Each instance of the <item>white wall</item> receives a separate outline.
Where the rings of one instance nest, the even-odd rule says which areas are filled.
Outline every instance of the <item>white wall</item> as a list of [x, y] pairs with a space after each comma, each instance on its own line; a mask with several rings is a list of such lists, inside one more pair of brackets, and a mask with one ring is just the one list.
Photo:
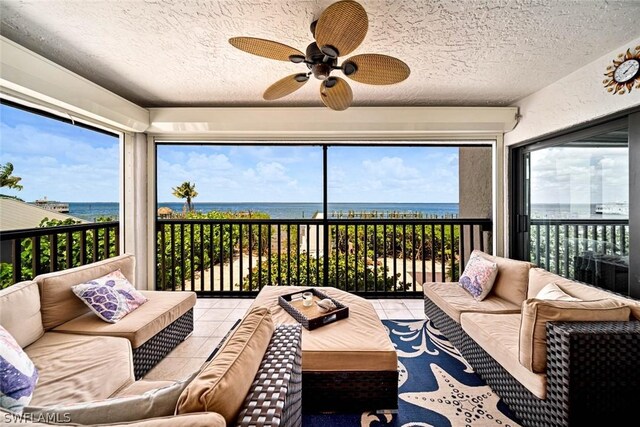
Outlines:
[[623, 95], [614, 95], [608, 92], [602, 83], [607, 66], [612, 65], [612, 60], [629, 48], [633, 51], [636, 46], [640, 46], [640, 38], [635, 39], [550, 85], [516, 102], [513, 106], [519, 107], [522, 118], [514, 130], [506, 133], [504, 139], [507, 146], [560, 130], [623, 110], [633, 107], [640, 106], [640, 89], [633, 89], [630, 93]]

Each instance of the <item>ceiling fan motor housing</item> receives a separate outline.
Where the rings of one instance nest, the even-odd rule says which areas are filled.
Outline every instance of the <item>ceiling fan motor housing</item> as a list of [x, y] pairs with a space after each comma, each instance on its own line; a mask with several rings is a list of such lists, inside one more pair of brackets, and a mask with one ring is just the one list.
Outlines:
[[311, 42], [306, 49], [306, 55], [307, 65], [317, 79], [324, 80], [329, 77], [330, 74], [337, 62], [337, 58], [332, 58], [325, 55], [315, 42]]

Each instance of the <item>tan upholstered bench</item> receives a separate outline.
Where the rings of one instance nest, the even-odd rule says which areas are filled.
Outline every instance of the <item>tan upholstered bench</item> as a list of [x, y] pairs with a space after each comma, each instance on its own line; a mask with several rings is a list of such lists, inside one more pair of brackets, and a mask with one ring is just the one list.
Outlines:
[[[323, 287], [322, 291], [349, 307], [349, 317], [310, 331], [302, 329], [302, 368], [303, 410], [307, 412], [324, 411], [347, 411], [397, 409], [398, 380], [397, 361], [397, 354], [385, 328], [370, 303], [362, 298], [331, 287]], [[260, 292], [252, 306], [269, 306], [276, 324], [296, 324], [299, 323], [278, 304], [278, 296], [294, 292], [305, 288], [290, 286], [266, 286]]]

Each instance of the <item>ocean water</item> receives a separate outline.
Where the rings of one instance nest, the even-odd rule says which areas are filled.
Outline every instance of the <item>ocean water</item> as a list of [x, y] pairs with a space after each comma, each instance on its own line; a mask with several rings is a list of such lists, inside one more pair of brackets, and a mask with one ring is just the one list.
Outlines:
[[[458, 203], [328, 203], [328, 209], [330, 216], [341, 212], [346, 215], [350, 211], [361, 212], [396, 213], [417, 213], [425, 217], [454, 217], [458, 215]], [[207, 212], [212, 210], [238, 212], [256, 211], [265, 212], [273, 219], [291, 219], [312, 218], [316, 212], [322, 212], [322, 203], [219, 203], [195, 202], [194, 206], [196, 211]], [[70, 215], [91, 221], [98, 217], [105, 216], [117, 219], [119, 215], [119, 203], [73, 203], [69, 203]], [[184, 204], [180, 202], [172, 202], [168, 203], [158, 203], [158, 207], [168, 207], [177, 212], [182, 211]]]
[[[329, 203], [328, 207], [330, 218], [339, 213], [346, 215], [349, 211], [361, 212], [396, 213], [417, 213], [425, 217], [456, 217], [460, 211], [457, 203]], [[196, 211], [207, 212], [212, 210], [238, 212], [256, 211], [265, 212], [273, 219], [291, 219], [312, 218], [315, 213], [322, 211], [322, 203], [221, 203], [197, 202], [194, 204]], [[554, 219], [625, 219], [629, 216], [605, 214], [595, 214], [595, 204], [534, 204], [531, 210], [531, 218]], [[86, 220], [93, 221], [98, 217], [103, 216], [111, 217], [115, 219], [119, 217], [119, 203], [100, 203], [96, 202], [80, 203], [69, 203], [70, 210], [69, 214]], [[184, 204], [180, 202], [171, 202], [167, 203], [159, 203], [157, 207], [168, 207], [177, 212], [182, 211]]]
[[604, 213], [596, 214], [596, 207], [601, 204], [532, 204], [531, 209], [531, 218], [534, 219], [617, 219], [628, 219], [629, 215], [627, 214]]

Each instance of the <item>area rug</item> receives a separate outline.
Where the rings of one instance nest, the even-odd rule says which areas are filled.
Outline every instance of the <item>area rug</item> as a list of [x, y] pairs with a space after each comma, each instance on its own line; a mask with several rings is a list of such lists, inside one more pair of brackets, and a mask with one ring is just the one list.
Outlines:
[[347, 414], [303, 414], [303, 427], [382, 426], [412, 427], [469, 426], [518, 426], [514, 416], [505, 404], [484, 382], [454, 347], [429, 320], [382, 320], [398, 354], [399, 383], [398, 410], [396, 414], [371, 412]]

